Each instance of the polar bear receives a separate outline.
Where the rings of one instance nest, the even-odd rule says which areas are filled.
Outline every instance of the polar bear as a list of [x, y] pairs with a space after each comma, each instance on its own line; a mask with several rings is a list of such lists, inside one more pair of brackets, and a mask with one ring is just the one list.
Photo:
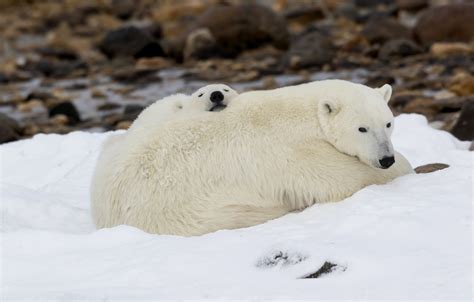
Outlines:
[[387, 104], [392, 94], [389, 84], [377, 89], [341, 80], [325, 80], [266, 91], [256, 91], [240, 94], [227, 109], [217, 114], [209, 112], [172, 120], [164, 127], [144, 131], [145, 135], [127, 134], [127, 142], [112, 152], [101, 152], [92, 182], [91, 205], [93, 220], [98, 228], [127, 224], [151, 233], [191, 236], [220, 230], [252, 226], [319, 203], [342, 200], [368, 185], [386, 183], [397, 177], [413, 172], [412, 167], [402, 155], [394, 151], [390, 139], [393, 126], [393, 116]]
[[[210, 84], [199, 89], [191, 95], [179, 94], [175, 94], [164, 98], [157, 101], [142, 111], [135, 121], [132, 124], [128, 132], [133, 134], [136, 138], [147, 133], [147, 132], [160, 127], [169, 121], [180, 116], [190, 115], [208, 111], [220, 111], [227, 107], [238, 94], [235, 90], [228, 86], [223, 84]], [[102, 146], [105, 153], [115, 151], [108, 149], [116, 149], [119, 144], [123, 141], [126, 134], [116, 134], [106, 139]]]
[[179, 115], [186, 115], [209, 111], [219, 111], [225, 108], [238, 94], [235, 90], [228, 86], [223, 84], [210, 84], [199, 89], [191, 95], [180, 94], [176, 94], [166, 97], [155, 102], [144, 110], [131, 125], [131, 129], [149, 127], [156, 127], [167, 121], [174, 119]]

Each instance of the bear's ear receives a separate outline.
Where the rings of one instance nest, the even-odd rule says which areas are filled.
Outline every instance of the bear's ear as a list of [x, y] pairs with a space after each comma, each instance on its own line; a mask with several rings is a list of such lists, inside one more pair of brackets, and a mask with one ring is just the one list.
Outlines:
[[338, 102], [334, 100], [325, 100], [320, 103], [320, 112], [323, 112], [324, 114], [333, 115], [337, 114], [339, 112], [340, 108], [340, 106]]
[[386, 84], [381, 87], [376, 89], [383, 97], [386, 103], [388, 103], [391, 97], [392, 91], [392, 87], [388, 84]]

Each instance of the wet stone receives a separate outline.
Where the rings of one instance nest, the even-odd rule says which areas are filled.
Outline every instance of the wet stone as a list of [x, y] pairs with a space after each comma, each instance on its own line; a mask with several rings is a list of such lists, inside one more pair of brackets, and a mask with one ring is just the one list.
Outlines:
[[474, 98], [472, 98], [465, 102], [462, 107], [460, 115], [451, 132], [455, 136], [460, 139], [470, 141], [474, 140]]
[[49, 117], [53, 117], [60, 114], [63, 115], [67, 117], [70, 125], [72, 125], [80, 122], [81, 120], [79, 113], [76, 108], [74, 104], [71, 102], [62, 102], [56, 105], [55, 105], [49, 109]]
[[420, 166], [414, 169], [417, 174], [431, 173], [436, 171], [448, 168], [449, 166], [448, 164], [440, 163], [431, 163], [433, 164], [428, 164]]

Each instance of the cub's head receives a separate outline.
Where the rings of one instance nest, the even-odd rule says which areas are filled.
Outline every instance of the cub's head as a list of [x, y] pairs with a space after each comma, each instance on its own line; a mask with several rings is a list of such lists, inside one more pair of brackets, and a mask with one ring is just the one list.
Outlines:
[[212, 84], [203, 87], [199, 89], [191, 95], [191, 104], [194, 108], [198, 108], [207, 111], [219, 111], [225, 109], [227, 106], [238, 94], [237, 92], [228, 86], [223, 84]]
[[376, 168], [387, 169], [395, 162], [393, 146], [390, 138], [392, 133], [394, 122], [393, 115], [387, 104], [391, 97], [392, 89], [390, 85], [386, 84], [379, 88], [373, 89], [364, 85], [343, 81], [332, 81], [321, 97], [318, 102], [318, 117], [325, 139], [341, 152], [356, 157], [361, 161]]

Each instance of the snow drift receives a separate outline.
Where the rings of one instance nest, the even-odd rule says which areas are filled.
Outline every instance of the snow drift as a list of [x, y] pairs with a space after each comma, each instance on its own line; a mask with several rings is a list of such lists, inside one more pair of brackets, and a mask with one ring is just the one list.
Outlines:
[[196, 298], [201, 299], [402, 299], [472, 299], [472, 235], [473, 153], [468, 151], [469, 144], [461, 142], [449, 134], [429, 127], [424, 117], [417, 115], [403, 115], [396, 118], [393, 140], [395, 148], [407, 157], [414, 167], [427, 163], [440, 162], [449, 164], [450, 168], [428, 174], [407, 175], [385, 185], [367, 187], [341, 202], [316, 205], [300, 213], [294, 213], [258, 226], [235, 230], [225, 230], [197, 237], [160, 236], [148, 234], [131, 227], [123, 226], [95, 231], [89, 212], [89, 184], [101, 143], [109, 134], [77, 132], [66, 135], [38, 135], [31, 139], [0, 146], [1, 180], [1, 268], [2, 300], [25, 299], [79, 300], [160, 299]]

